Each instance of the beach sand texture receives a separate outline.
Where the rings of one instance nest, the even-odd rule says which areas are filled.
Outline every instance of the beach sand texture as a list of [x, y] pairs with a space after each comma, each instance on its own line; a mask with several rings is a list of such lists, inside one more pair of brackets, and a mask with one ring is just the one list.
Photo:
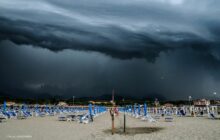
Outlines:
[[[25, 139], [28, 140], [219, 140], [220, 136], [220, 120], [211, 120], [206, 117], [175, 117], [173, 122], [165, 122], [163, 117], [158, 121], [160, 122], [152, 123], [138, 119], [133, 118], [127, 115], [126, 117], [128, 130], [129, 131], [135, 130], [135, 128], [144, 128], [147, 130], [151, 128], [148, 133], [134, 134], [117, 134], [111, 135], [111, 119], [109, 113], [106, 113], [102, 115], [95, 118], [93, 123], [86, 124], [82, 124], [75, 122], [66, 122], [58, 121], [57, 117], [43, 117], [29, 118], [25, 120], [9, 120], [0, 124], [0, 140], [18, 139], [21, 140]], [[120, 131], [123, 124], [123, 114], [120, 114], [115, 120], [116, 132]], [[158, 128], [160, 130], [150, 133], [154, 128]]]

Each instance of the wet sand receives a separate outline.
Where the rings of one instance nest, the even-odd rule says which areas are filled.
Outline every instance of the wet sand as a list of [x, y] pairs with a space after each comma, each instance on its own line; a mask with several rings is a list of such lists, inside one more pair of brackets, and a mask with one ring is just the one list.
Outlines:
[[121, 114], [115, 118], [115, 122], [116, 130], [114, 131], [118, 134], [111, 135], [111, 119], [109, 113], [104, 114], [95, 118], [93, 123], [86, 124], [82, 124], [75, 122], [66, 122], [58, 121], [57, 117], [42, 117], [44, 118], [37, 117], [29, 118], [25, 120], [18, 120], [12, 119], [2, 123], [0, 123], [0, 140], [18, 139], [35, 140], [218, 140], [220, 137], [220, 120], [211, 120], [206, 117], [175, 117], [173, 122], [165, 122], [163, 117], [157, 123], [152, 123], [138, 119], [133, 118], [129, 116], [126, 116], [127, 130], [127, 134], [122, 134], [123, 120], [123, 115]]

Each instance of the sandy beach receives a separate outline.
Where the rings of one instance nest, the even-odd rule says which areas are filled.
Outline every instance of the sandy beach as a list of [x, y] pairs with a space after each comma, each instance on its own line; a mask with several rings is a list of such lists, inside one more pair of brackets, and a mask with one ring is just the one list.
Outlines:
[[[129, 140], [187, 140], [218, 140], [220, 136], [220, 120], [211, 120], [206, 117], [175, 117], [173, 122], [165, 122], [163, 117], [157, 123], [152, 123], [138, 119], [133, 118], [127, 115], [126, 119], [128, 130], [135, 130], [135, 128], [146, 128], [146, 130], [149, 128], [158, 128], [158, 131], [152, 132], [150, 131], [145, 133], [139, 134], [117, 134], [111, 135], [110, 129], [111, 127], [111, 119], [109, 114], [106, 113], [102, 115], [95, 118], [93, 123], [86, 124], [82, 124], [75, 122], [66, 122], [58, 121], [57, 116], [51, 117], [43, 117], [29, 118], [25, 120], [9, 120], [0, 124], [0, 132], [1, 140], [17, 139], [44, 140], [108, 140], [122, 140], [120, 139]], [[116, 132], [120, 131], [123, 125], [123, 116], [121, 113], [115, 120]]]

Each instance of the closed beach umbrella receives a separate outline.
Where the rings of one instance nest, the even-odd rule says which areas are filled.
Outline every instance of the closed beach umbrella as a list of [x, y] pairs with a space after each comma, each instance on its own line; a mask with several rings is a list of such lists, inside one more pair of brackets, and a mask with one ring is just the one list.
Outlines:
[[94, 111], [93, 111], [95, 115], [96, 113], [96, 106], [94, 104]]
[[24, 106], [25, 105], [21, 104], [21, 109], [24, 110]]
[[6, 101], [4, 101], [3, 106], [3, 110], [5, 113], [6, 109]]
[[144, 107], [144, 116], [148, 115], [147, 114], [147, 104], [145, 102]]
[[134, 106], [134, 114], [136, 114], [136, 103]]
[[140, 115], [140, 103], [138, 106], [138, 115]]
[[92, 104], [89, 104], [89, 114], [92, 115]]

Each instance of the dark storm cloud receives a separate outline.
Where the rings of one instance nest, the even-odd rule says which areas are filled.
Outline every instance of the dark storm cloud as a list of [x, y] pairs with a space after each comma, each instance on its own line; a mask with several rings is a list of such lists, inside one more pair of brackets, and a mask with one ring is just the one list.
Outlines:
[[86, 0], [77, 1], [67, 0], [40, 0], [36, 1], [24, 0], [0, 0], [0, 68], [0, 91], [14, 93], [49, 93], [54, 95], [61, 94], [67, 96], [73, 95], [82, 96], [100, 95], [111, 92], [112, 88], [116, 89], [118, 94], [145, 97], [152, 95], [158, 95], [163, 96], [169, 99], [181, 99], [186, 98], [189, 94], [195, 97], [212, 97], [211, 92], [220, 92], [220, 77], [219, 73], [220, 65], [220, 26], [219, 9], [220, 1], [216, 0], [135, 0], [131, 1], [123, 0], [92, 0], [94, 1]]
[[[17, 21], [15, 22], [1, 18], [0, 27], [1, 25], [0, 34], [1, 40], [10, 40], [18, 44], [29, 44], [42, 47], [49, 49], [53, 51], [60, 51], [66, 49], [71, 49], [89, 51], [96, 51], [101, 52], [110, 56], [122, 59], [129, 59], [134, 57], [139, 58], [145, 57], [152, 62], [157, 55], [158, 57], [159, 51], [169, 49], [165, 46], [159, 42], [148, 36], [143, 34], [132, 33], [128, 31], [115, 27], [110, 27], [107, 29], [102, 29], [107, 31], [111, 29], [110, 33], [105, 36], [95, 32], [71, 28], [68, 28], [56, 26], [35, 24], [27, 22], [21, 22]], [[114, 33], [116, 37], [114, 37]]]
[[[43, 0], [36, 2], [32, 2], [24, 0], [18, 2], [13, 0], [5, 2], [1, 2], [2, 12], [0, 36], [2, 40], [10, 40], [18, 44], [29, 44], [46, 48], [54, 51], [58, 51], [66, 49], [71, 49], [102, 52], [113, 57], [122, 59], [139, 58], [145, 58], [151, 62], [155, 61], [161, 51], [165, 51], [182, 47], [210, 47], [219, 45], [219, 29], [220, 21], [217, 15], [212, 15], [218, 13], [217, 7], [215, 7], [213, 2], [201, 1], [199, 3], [195, 1], [181, 0], [176, 1], [170, 0], [143, 1], [139, 0], [131, 2], [119, 1], [101, 1], [97, 0], [93, 1], [66, 1]], [[213, 9], [207, 9], [203, 4], [213, 5]], [[196, 4], [198, 11], [193, 11]], [[18, 6], [12, 8], [16, 3]]]
[[220, 64], [219, 54], [215, 52], [220, 52], [219, 49], [210, 51], [209, 54], [204, 51], [196, 51], [192, 48], [182, 48], [175, 50], [170, 50], [166, 52], [161, 52], [155, 63], [148, 63], [143, 59], [121, 60], [110, 58], [100, 53], [66, 50], [55, 53], [45, 49], [33, 47], [29, 45], [17, 45], [9, 41], [2, 41], [0, 44], [0, 67], [1, 65], [0, 74], [0, 91], [17, 95], [26, 93], [36, 95], [34, 94], [47, 93], [54, 95], [60, 95], [70, 97], [74, 95], [78, 97], [83, 96], [96, 96], [111, 93], [112, 88], [116, 88], [117, 95], [121, 95], [141, 97], [164, 97], [167, 99], [187, 99], [187, 96], [191, 95], [195, 98], [208, 97], [212, 97], [212, 92], [220, 92], [219, 84], [220, 80], [219, 70]]
[[[0, 30], [0, 36], [1, 40], [10, 40], [18, 44], [29, 44], [42, 47], [49, 49], [53, 51], [60, 51], [66, 49], [71, 49], [89, 51], [98, 51], [116, 58], [124, 59], [137, 58], [145, 58], [150, 61], [154, 61], [161, 51], [165, 51], [169, 49], [174, 49], [182, 47], [208, 47], [215, 46], [217, 42], [215, 43], [208, 41], [206, 41], [196, 35], [182, 32], [162, 32], [157, 36], [146, 33], [138, 33], [129, 31], [116, 27], [108, 27], [108, 29], [97, 29], [108, 33], [105, 35], [100, 34], [102, 33], [97, 32], [89, 31], [81, 29], [69, 28], [51, 25], [44, 25], [21, 21], [14, 21], [1, 18], [0, 26], [2, 27]], [[168, 38], [174, 38], [172, 40]]]

